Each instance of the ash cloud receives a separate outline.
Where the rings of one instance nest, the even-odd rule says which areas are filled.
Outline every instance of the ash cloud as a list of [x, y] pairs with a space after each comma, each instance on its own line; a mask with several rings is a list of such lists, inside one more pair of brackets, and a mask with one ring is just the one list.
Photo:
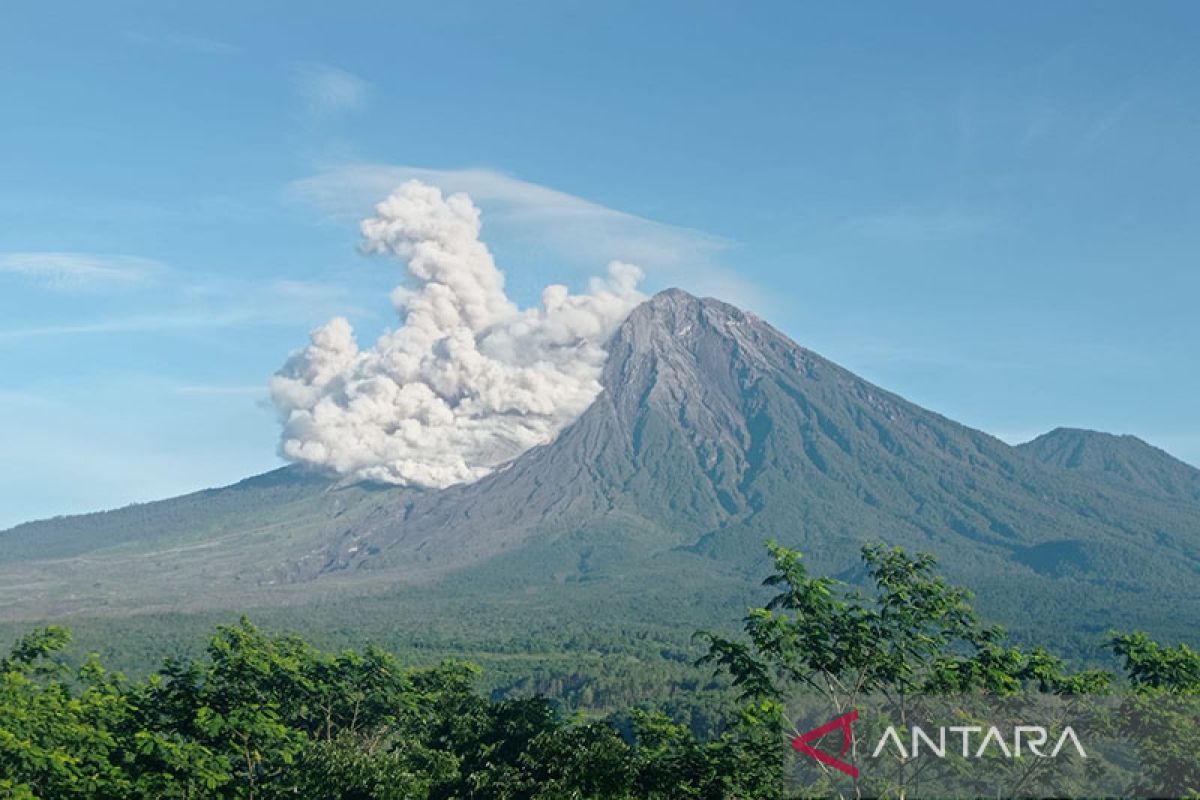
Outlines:
[[521, 310], [504, 293], [504, 278], [480, 235], [480, 213], [466, 193], [443, 196], [439, 189], [414, 180], [404, 183], [361, 224], [364, 252], [392, 256], [405, 263], [410, 282], [392, 291], [392, 301], [403, 323], [381, 337], [372, 347], [360, 349], [348, 320], [336, 318], [312, 332], [309, 346], [293, 354], [271, 381], [271, 396], [283, 422], [280, 451], [287, 459], [343, 475], [404, 485], [439, 487], [476, 480], [533, 446], [548, 442], [587, 408], [599, 393], [607, 339], [644, 296], [636, 288], [643, 274], [633, 265], [612, 261], [605, 278], [593, 278], [585, 294], [572, 294], [562, 284], [545, 287], [538, 307]]

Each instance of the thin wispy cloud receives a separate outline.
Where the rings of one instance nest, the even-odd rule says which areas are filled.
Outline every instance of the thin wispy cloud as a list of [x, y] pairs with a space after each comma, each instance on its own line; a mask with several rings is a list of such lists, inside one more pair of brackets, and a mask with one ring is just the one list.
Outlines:
[[0, 344], [43, 338], [148, 333], [193, 330], [215, 330], [239, 327], [309, 325], [331, 313], [346, 314], [369, 317], [373, 315], [353, 304], [351, 293], [341, 286], [309, 281], [283, 280], [250, 281], [200, 275], [190, 277], [187, 283], [165, 285], [151, 295], [148, 303], [153, 309], [85, 320], [57, 321], [0, 330]]
[[222, 314], [198, 313], [194, 312], [180, 313], [139, 314], [77, 323], [56, 324], [5, 329], [0, 329], [0, 342], [49, 337], [129, 333], [142, 333], [178, 330], [220, 328], [241, 325], [256, 320], [255, 314], [248, 311], [232, 311]]
[[161, 277], [167, 270], [166, 265], [152, 259], [123, 255], [109, 255], [56, 251], [0, 252], [0, 274], [16, 275], [35, 281], [50, 288], [64, 290], [77, 290], [121, 286], [129, 287], [150, 283]]
[[838, 341], [835, 354], [825, 353], [854, 369], [869, 371], [881, 369], [912, 368], [965, 371], [972, 370], [993, 370], [1002, 366], [1019, 366], [1020, 362], [1012, 361], [1002, 365], [991, 359], [984, 360], [979, 353], [956, 352], [946, 348], [933, 348], [923, 344], [908, 344], [875, 338], [842, 338]]
[[1039, 109], [1028, 118], [1023, 127], [1017, 145], [1020, 150], [1025, 150], [1049, 138], [1060, 120], [1057, 112], [1049, 109]]
[[966, 344], [955, 341], [936, 342], [916, 340], [907, 343], [893, 339], [843, 338], [839, 340], [837, 359], [858, 367], [926, 367], [966, 372], [1048, 373], [1053, 374], [1086, 364], [1095, 375], [1110, 371], [1115, 375], [1128, 375], [1131, 370], [1153, 371], [1161, 368], [1161, 356], [1122, 344], [1061, 337], [1054, 351], [1039, 350], [1039, 359], [1035, 361], [1027, 357], [1028, 350], [1036, 346], [1036, 340], [1011, 339], [1002, 344]]
[[1003, 232], [1010, 227], [1006, 221], [996, 217], [954, 210], [925, 211], [905, 210], [897, 210], [877, 214], [867, 215], [846, 220], [841, 227], [844, 232], [865, 237], [913, 242], [923, 242], [969, 238]]
[[172, 391], [176, 394], [188, 396], [215, 397], [267, 397], [267, 386], [263, 385], [191, 385], [175, 387]]
[[514, 239], [590, 270], [613, 259], [635, 263], [646, 270], [651, 281], [666, 284], [677, 283], [699, 294], [709, 294], [764, 313], [769, 304], [769, 295], [723, 262], [734, 245], [731, 240], [711, 233], [652, 220], [612, 208], [563, 191], [486, 168], [447, 170], [388, 164], [358, 163], [333, 168], [288, 184], [285, 196], [308, 205], [339, 224], [351, 224], [370, 214], [372, 208], [405, 181], [415, 179], [438, 187], [446, 193], [466, 192], [484, 211], [488, 231], [503, 230]]
[[154, 33], [138, 30], [129, 30], [124, 33], [125, 39], [134, 44], [177, 51], [205, 55], [233, 55], [241, 52], [241, 48], [227, 42], [206, 37], [179, 33], [164, 32]]
[[320, 282], [289, 279], [277, 279], [270, 284], [269, 291], [277, 297], [299, 303], [320, 304], [338, 303], [343, 302], [347, 299], [349, 292], [345, 286]]
[[27, 408], [41, 408], [54, 405], [53, 401], [40, 395], [22, 391], [0, 389], [0, 406]]
[[1111, 131], [1122, 123], [1141, 100], [1141, 96], [1134, 94], [1126, 97], [1104, 109], [1094, 120], [1084, 133], [1079, 146], [1080, 151], [1086, 153], [1094, 149]]
[[357, 75], [340, 68], [322, 63], [306, 62], [293, 66], [295, 87], [309, 114], [315, 117], [330, 117], [361, 110], [365, 107], [369, 94], [369, 84]]

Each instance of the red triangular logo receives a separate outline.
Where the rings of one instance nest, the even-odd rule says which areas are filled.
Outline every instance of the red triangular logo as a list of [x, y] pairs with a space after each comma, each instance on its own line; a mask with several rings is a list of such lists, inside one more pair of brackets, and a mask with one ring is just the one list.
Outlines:
[[808, 743], [820, 739], [827, 734], [835, 730], [840, 730], [842, 735], [842, 746], [839, 756], [844, 756], [851, 746], [853, 741], [852, 722], [858, 718], [858, 710], [851, 711], [819, 727], [802, 734], [792, 740], [791, 745], [797, 751], [811, 756], [819, 761], [856, 779], [859, 775], [857, 768], [828, 753], [813, 747]]

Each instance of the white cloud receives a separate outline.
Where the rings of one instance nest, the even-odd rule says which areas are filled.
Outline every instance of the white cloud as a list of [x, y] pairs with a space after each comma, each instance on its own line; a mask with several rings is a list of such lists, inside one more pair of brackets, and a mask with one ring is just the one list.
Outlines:
[[710, 295], [762, 313], [768, 310], [769, 296], [732, 268], [720, 262], [734, 244], [730, 239], [697, 230], [663, 223], [607, 207], [584, 198], [486, 168], [444, 170], [398, 165], [359, 163], [335, 167], [296, 181], [287, 186], [286, 196], [311, 206], [331, 219], [340, 222], [361, 219], [381, 197], [406, 180], [418, 180], [449, 193], [466, 192], [485, 213], [489, 232], [499, 231], [573, 265], [591, 267], [598, 261], [623, 260], [641, 265], [656, 286], [679, 285], [699, 295]]
[[42, 251], [0, 253], [0, 273], [20, 275], [39, 282], [51, 288], [65, 290], [77, 290], [105, 287], [142, 285], [152, 282], [166, 272], [166, 268], [160, 261], [125, 255], [107, 255], [76, 252]]
[[599, 379], [606, 356], [604, 345], [631, 309], [645, 298], [635, 287], [642, 274], [636, 267], [614, 260], [605, 279], [593, 279], [586, 294], [571, 294], [563, 284], [545, 287], [539, 307], [522, 310], [504, 292], [504, 277], [480, 237], [480, 212], [465, 193], [444, 197], [438, 188], [411, 179], [392, 192], [361, 225], [365, 252], [391, 256], [404, 261], [410, 282], [392, 291], [392, 301], [404, 323], [381, 337], [372, 348], [360, 349], [349, 322], [339, 316], [312, 332], [310, 345], [295, 353], [271, 381], [271, 394], [283, 423], [280, 451], [285, 458], [362, 479], [437, 487], [474, 480], [533, 446], [547, 442], [589, 406], [602, 389]]
[[347, 71], [330, 65], [318, 63], [302, 63], [294, 67], [295, 86], [310, 114], [316, 117], [328, 117], [360, 110], [365, 107], [369, 92], [369, 85], [365, 80]]

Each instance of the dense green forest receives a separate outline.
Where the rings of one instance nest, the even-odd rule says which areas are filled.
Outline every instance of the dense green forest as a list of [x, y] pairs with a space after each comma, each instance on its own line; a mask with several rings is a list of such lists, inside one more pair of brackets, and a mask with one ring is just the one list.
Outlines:
[[[54, 625], [26, 633], [0, 661], [0, 797], [28, 798], [786, 798], [846, 792], [835, 776], [795, 757], [788, 745], [800, 697], [825, 706], [821, 713], [853, 707], [875, 694], [903, 703], [933, 695], [961, 698], [962, 710], [1025, 694], [1062, 698], [1118, 697], [1106, 717], [1090, 716], [1122, 754], [1109, 765], [1123, 792], [1180, 797], [1200, 792], [1200, 729], [1193, 700], [1200, 695], [1200, 655], [1185, 644], [1161, 646], [1142, 634], [1110, 635], [1107, 645], [1120, 669], [1073, 669], [1044, 649], [1013, 644], [1001, 630], [978, 621], [968, 593], [937, 576], [934, 559], [872, 545], [862, 552], [871, 590], [861, 591], [835, 578], [810, 576], [798, 552], [772, 545], [771, 600], [748, 614], [741, 634], [718, 631], [699, 634], [703, 665], [692, 665], [682, 650], [677, 655], [676, 693], [692, 701], [675, 704], [664, 694], [614, 712], [618, 696], [598, 697], [581, 684], [571, 705], [542, 698], [536, 673], [504, 690], [483, 691], [480, 668], [463, 661], [408, 664], [379, 647], [325, 652], [294, 636], [270, 634], [246, 620], [216, 628], [203, 654], [170, 658], [149, 675], [127, 678], [94, 655], [80, 661], [66, 657], [70, 632]], [[884, 796], [900, 794], [916, 775], [902, 770], [865, 779], [848, 791]], [[633, 680], [639, 665], [586, 640], [600, 662], [616, 660], [615, 674]], [[999, 767], [982, 778], [990, 791], [1011, 778]], [[556, 686], [556, 695], [571, 695], [571, 687]]]

